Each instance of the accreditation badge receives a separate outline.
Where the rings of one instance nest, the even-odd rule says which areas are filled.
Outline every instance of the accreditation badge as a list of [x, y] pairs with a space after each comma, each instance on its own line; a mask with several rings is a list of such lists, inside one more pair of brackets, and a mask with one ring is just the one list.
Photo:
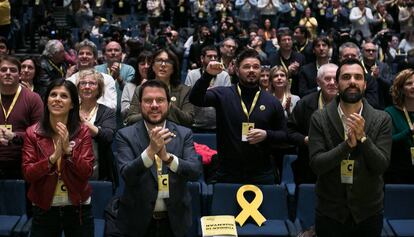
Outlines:
[[3, 124], [5, 125], [0, 125], [0, 128], [3, 128], [4, 130], [4, 128], [10, 131], [11, 133], [12, 131], [12, 125], [10, 124]]
[[411, 157], [412, 165], [414, 165], [414, 147], [410, 147]]
[[62, 179], [58, 179], [58, 180], [55, 191], [53, 200], [53, 204], [58, 206], [61, 205], [67, 205], [67, 203], [69, 203], [68, 193], [67, 188]]
[[162, 175], [158, 175], [158, 198], [169, 198], [169, 178], [168, 174], [160, 174]]
[[342, 160], [341, 163], [341, 183], [348, 184], [353, 184], [353, 176], [354, 164], [354, 160]]
[[183, 12], [184, 14], [185, 10], [184, 6], [180, 6], [179, 10], [182, 14]]
[[243, 122], [242, 125], [242, 141], [247, 141], [247, 135], [251, 129], [254, 129], [255, 125], [256, 124], [252, 123]]

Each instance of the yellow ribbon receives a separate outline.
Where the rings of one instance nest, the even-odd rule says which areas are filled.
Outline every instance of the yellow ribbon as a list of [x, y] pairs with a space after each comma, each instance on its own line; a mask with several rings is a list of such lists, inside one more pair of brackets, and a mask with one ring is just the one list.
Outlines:
[[[242, 209], [242, 210], [236, 218], [235, 221], [242, 227], [250, 215], [259, 227], [260, 226], [266, 221], [266, 218], [260, 213], [258, 209], [262, 203], [263, 199], [263, 194], [259, 188], [257, 186], [253, 185], [245, 185], [241, 187], [240, 187], [237, 193], [237, 201]], [[252, 202], [250, 203], [245, 199], [244, 194], [244, 193], [248, 191], [255, 192], [255, 196]]]

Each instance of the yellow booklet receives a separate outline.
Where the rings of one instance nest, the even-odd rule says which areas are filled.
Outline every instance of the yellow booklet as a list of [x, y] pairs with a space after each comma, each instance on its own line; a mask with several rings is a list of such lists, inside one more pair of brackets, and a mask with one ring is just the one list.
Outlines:
[[213, 236], [217, 237], [224, 236], [238, 236], [235, 221], [235, 217], [230, 215], [223, 215], [219, 216], [205, 216], [201, 217], [201, 221], [202, 235], [204, 237], [209, 237]]

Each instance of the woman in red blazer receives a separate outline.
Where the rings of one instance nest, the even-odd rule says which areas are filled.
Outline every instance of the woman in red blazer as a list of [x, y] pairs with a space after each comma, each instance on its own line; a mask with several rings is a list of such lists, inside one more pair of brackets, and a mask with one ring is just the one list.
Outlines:
[[91, 204], [91, 188], [88, 183], [88, 179], [92, 174], [94, 157], [90, 134], [87, 126], [83, 125], [79, 117], [79, 100], [76, 86], [71, 82], [60, 78], [52, 82], [47, 89], [43, 120], [27, 129], [23, 149], [23, 169], [24, 177], [30, 184], [28, 196], [33, 205], [33, 217], [31, 237], [61, 236], [61, 232], [65, 231], [65, 236], [90, 237], [94, 236], [94, 225]]

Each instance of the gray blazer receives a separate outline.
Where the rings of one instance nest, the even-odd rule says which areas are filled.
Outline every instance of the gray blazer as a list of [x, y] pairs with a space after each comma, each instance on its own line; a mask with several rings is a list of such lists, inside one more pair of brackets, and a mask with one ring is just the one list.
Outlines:
[[[130, 236], [144, 236], [149, 226], [157, 197], [158, 190], [156, 166], [152, 165], [150, 168], [146, 168], [141, 157], [141, 153], [149, 146], [149, 137], [143, 119], [133, 125], [119, 130], [115, 138], [116, 151], [116, 155], [121, 176], [125, 182], [125, 190], [120, 199], [118, 214], [116, 222], [118, 229], [123, 235]], [[202, 172], [202, 165], [195, 152], [193, 144], [192, 131], [167, 120], [166, 127], [177, 135], [166, 146], [168, 152], [173, 154], [179, 158], [179, 163], [177, 173], [170, 171], [167, 166], [163, 164], [163, 173], [169, 173], [170, 198], [165, 199], [168, 212], [168, 216], [175, 236], [184, 236], [188, 230], [192, 223], [191, 198], [187, 186], [187, 181], [196, 181]]]

